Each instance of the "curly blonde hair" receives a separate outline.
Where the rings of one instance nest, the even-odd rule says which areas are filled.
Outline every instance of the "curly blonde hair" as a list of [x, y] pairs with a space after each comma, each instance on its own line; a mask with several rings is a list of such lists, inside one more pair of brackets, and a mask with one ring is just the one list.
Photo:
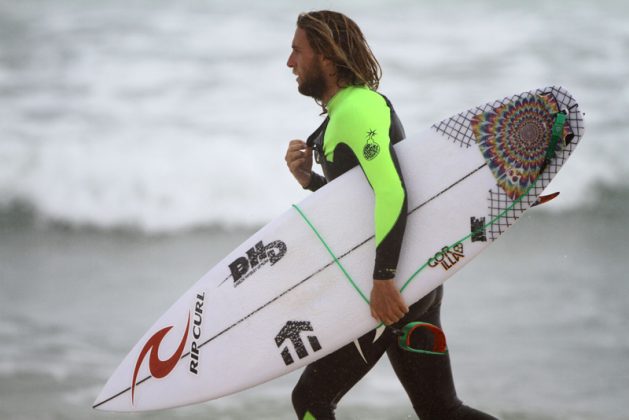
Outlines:
[[337, 78], [339, 86], [357, 85], [366, 86], [373, 90], [377, 90], [382, 73], [380, 65], [370, 48], [361, 30], [355, 22], [341, 13], [325, 10], [301, 13], [297, 20], [297, 26], [305, 32], [311, 47], [315, 52], [321, 54], [335, 64], [337, 72]]

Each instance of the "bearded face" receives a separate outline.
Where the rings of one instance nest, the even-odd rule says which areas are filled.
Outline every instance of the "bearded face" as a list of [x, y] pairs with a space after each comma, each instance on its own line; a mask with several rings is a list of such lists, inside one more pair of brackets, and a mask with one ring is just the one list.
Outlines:
[[314, 99], [321, 100], [326, 90], [326, 83], [322, 67], [320, 62], [316, 60], [312, 60], [309, 66], [302, 69], [302, 74], [298, 76], [298, 90], [302, 95], [313, 97]]
[[322, 55], [314, 51], [311, 46], [303, 29], [297, 27], [292, 44], [292, 51], [288, 59], [287, 64], [292, 70], [293, 74], [297, 76], [298, 90], [304, 95], [312, 97], [317, 100], [323, 100], [329, 90], [327, 77], [324, 63], [326, 61]]

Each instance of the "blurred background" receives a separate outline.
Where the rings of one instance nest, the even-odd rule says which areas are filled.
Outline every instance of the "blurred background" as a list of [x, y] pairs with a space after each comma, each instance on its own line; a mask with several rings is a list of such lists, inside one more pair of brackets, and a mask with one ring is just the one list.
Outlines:
[[[158, 317], [207, 270], [252, 233], [306, 195], [289, 174], [283, 159], [288, 140], [307, 137], [321, 122], [320, 109], [312, 100], [298, 94], [293, 74], [286, 66], [298, 12], [328, 8], [346, 13], [360, 25], [384, 70], [381, 89], [393, 102], [410, 138], [435, 122], [482, 103], [540, 87], [561, 84], [575, 96], [585, 114], [586, 133], [582, 143], [546, 192], [562, 191], [558, 199], [529, 212], [493, 246], [447, 282], [443, 313], [459, 395], [467, 403], [509, 420], [629, 420], [625, 407], [629, 378], [629, 298], [627, 244], [629, 229], [629, 120], [629, 3], [619, 0], [577, 1], [475, 1], [353, 0], [333, 1], [277, 0], [264, 1], [156, 0], [0, 0], [0, 419], [175, 419], [293, 419], [289, 395], [299, 372], [226, 398], [186, 408], [134, 415], [96, 412], [90, 407], [103, 384], [135, 342]], [[386, 359], [382, 361], [339, 405], [338, 419], [415, 419], [412, 409]]]

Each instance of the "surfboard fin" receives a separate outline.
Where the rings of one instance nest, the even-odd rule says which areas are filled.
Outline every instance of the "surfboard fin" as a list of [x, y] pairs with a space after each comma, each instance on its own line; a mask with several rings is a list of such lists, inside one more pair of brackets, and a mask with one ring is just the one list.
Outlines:
[[365, 357], [360, 344], [357, 338], [355, 341], [354, 339], [354, 343], [357, 349], [357, 350], [366, 364], [368, 364], [366, 357]]
[[557, 192], [547, 195], [539, 196], [537, 200], [530, 206], [533, 207], [543, 204], [544, 204], [552, 200], [557, 197], [560, 193], [561, 192]]
[[374, 343], [381, 337], [384, 332], [386, 328], [386, 325], [383, 324], [376, 328], [374, 336], [373, 343]]

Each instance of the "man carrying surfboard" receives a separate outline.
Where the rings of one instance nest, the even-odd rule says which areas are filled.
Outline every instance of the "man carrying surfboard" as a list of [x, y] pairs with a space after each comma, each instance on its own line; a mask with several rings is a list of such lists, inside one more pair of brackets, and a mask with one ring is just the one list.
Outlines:
[[[387, 325], [404, 325], [410, 322], [423, 322], [440, 327], [440, 307], [443, 291], [441, 286], [409, 307], [403, 299], [394, 281], [406, 224], [407, 203], [403, 177], [392, 145], [404, 138], [404, 130], [390, 102], [377, 92], [381, 70], [359, 27], [345, 15], [330, 11], [317, 11], [299, 15], [287, 65], [297, 77], [299, 93], [314, 98], [328, 115], [320, 127], [306, 141], [290, 140], [285, 159], [290, 171], [302, 187], [314, 191], [357, 165], [361, 167], [374, 192], [375, 200], [374, 216], [376, 249], [370, 305], [372, 317]], [[393, 328], [387, 328], [379, 338], [373, 331], [333, 353], [307, 366], [293, 392], [293, 404], [299, 419], [333, 419], [337, 403], [377, 362], [386, 351], [397, 376], [410, 398], [417, 415], [424, 420], [490, 419], [494, 417], [466, 406], [457, 398], [448, 354], [432, 355], [407, 351], [399, 346]], [[312, 171], [313, 156], [322, 166], [324, 177]]]

